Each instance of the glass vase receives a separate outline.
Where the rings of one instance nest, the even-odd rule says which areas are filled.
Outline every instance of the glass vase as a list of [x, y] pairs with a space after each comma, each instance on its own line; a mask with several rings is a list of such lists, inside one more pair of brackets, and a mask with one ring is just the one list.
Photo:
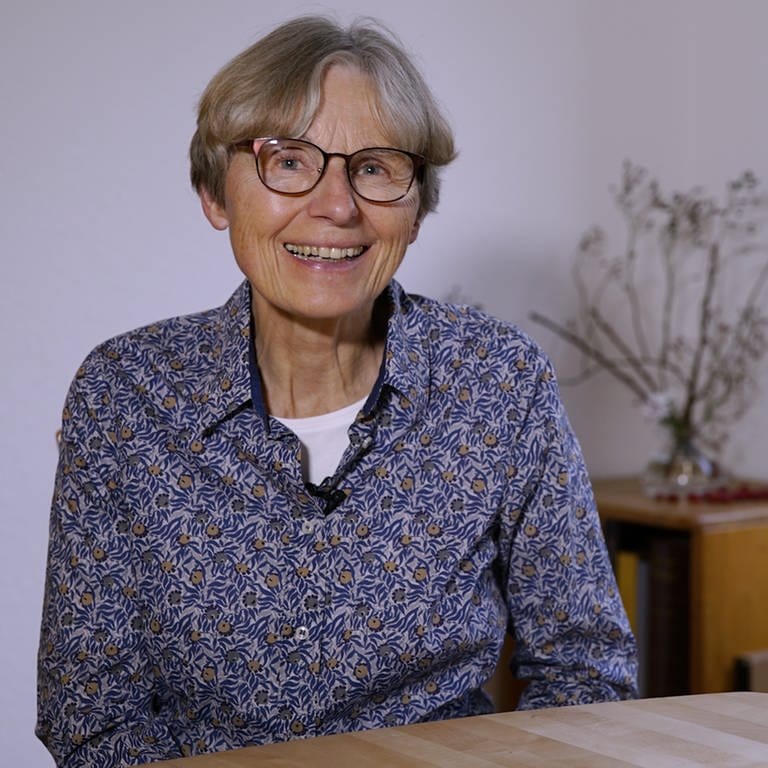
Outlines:
[[703, 497], [727, 485], [727, 476], [716, 460], [698, 447], [695, 439], [668, 434], [667, 447], [648, 463], [643, 478], [645, 494], [655, 498], [678, 499]]

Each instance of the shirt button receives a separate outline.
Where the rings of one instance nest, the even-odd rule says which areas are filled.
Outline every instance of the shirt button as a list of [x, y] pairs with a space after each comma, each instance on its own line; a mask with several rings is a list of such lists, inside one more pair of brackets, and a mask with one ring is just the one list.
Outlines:
[[304, 534], [310, 534], [314, 532], [315, 528], [315, 523], [306, 519], [301, 526], [301, 532]]
[[296, 639], [301, 640], [306, 640], [309, 636], [309, 629], [304, 625], [296, 627], [295, 631], [295, 635]]

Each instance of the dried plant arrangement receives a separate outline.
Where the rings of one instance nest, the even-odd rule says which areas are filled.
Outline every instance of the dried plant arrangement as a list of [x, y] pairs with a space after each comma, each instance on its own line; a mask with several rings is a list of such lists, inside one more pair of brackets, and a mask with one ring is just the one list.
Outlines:
[[[763, 303], [768, 274], [768, 248], [760, 238], [768, 202], [755, 175], [748, 171], [728, 183], [721, 201], [697, 187], [690, 191], [665, 193], [658, 182], [642, 167], [626, 161], [614, 198], [626, 237], [621, 252], [611, 252], [604, 229], [593, 227], [581, 239], [573, 271], [578, 297], [577, 317], [563, 323], [537, 311], [530, 317], [581, 352], [578, 372], [563, 381], [580, 382], [604, 370], [630, 390], [647, 414], [668, 430], [670, 447], [665, 467], [656, 462], [655, 470], [672, 478], [671, 483], [708, 482], [717, 472], [716, 462], [707, 462], [700, 449], [714, 456], [724, 443], [735, 420], [741, 417], [751, 404], [757, 388], [758, 364], [768, 348], [768, 316]], [[687, 454], [689, 462], [705, 462], [698, 467], [680, 468]]]

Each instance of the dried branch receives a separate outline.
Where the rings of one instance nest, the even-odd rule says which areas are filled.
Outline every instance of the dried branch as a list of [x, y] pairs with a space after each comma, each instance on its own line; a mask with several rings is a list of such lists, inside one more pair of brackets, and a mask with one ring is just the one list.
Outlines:
[[699, 380], [703, 358], [707, 351], [710, 343], [709, 330], [713, 314], [712, 305], [713, 295], [718, 275], [718, 271], [720, 264], [718, 243], [710, 246], [705, 284], [699, 314], [698, 341], [695, 347], [689, 376], [687, 381], [684, 404], [682, 410], [681, 421], [691, 425], [693, 408], [697, 400]]
[[596, 326], [616, 348], [639, 379], [641, 379], [648, 392], [656, 391], [658, 387], [651, 375], [646, 370], [641, 361], [624, 341], [611, 324], [604, 320], [600, 311], [597, 307], [592, 307], [589, 312], [589, 316]]
[[627, 374], [615, 363], [598, 349], [567, 328], [536, 312], [531, 312], [530, 318], [555, 333], [563, 339], [573, 345], [633, 391], [642, 402], [646, 402], [650, 394], [631, 376]]
[[[607, 371], [646, 405], [665, 404], [656, 417], [683, 437], [696, 436], [703, 441], [721, 441], [730, 421], [744, 414], [757, 384], [753, 369], [768, 350], [768, 314], [761, 308], [768, 285], [768, 247], [757, 240], [768, 206], [755, 175], [748, 171], [729, 184], [722, 207], [698, 189], [664, 196], [656, 180], [648, 179], [646, 170], [627, 162], [614, 198], [625, 224], [627, 241], [622, 257], [607, 260], [603, 254], [605, 239], [602, 229], [594, 226], [581, 240], [574, 276], [580, 310], [576, 319], [564, 325], [536, 311], [529, 317], [577, 349], [585, 359], [580, 372], [569, 381], [584, 381], [601, 371]], [[723, 285], [730, 269], [760, 253], [754, 274], [742, 274], [739, 287]], [[661, 283], [661, 290], [644, 296], [640, 271]], [[620, 298], [623, 314], [606, 311], [611, 297]]]

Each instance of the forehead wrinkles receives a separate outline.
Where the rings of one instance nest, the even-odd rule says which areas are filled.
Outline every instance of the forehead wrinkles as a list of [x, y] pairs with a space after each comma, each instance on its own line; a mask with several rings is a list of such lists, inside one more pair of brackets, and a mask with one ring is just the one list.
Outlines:
[[337, 64], [329, 68], [325, 76], [317, 107], [310, 123], [302, 134], [328, 151], [354, 151], [363, 147], [385, 145], [398, 146], [396, 140], [392, 141], [382, 122], [381, 100], [373, 80], [357, 67]]

